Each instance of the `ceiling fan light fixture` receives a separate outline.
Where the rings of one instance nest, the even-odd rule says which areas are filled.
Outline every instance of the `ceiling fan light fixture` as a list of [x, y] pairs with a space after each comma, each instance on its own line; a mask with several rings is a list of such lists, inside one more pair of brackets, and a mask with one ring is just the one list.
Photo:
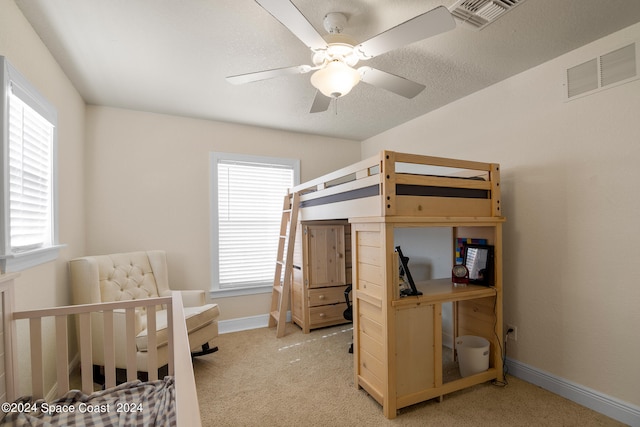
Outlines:
[[324, 67], [313, 74], [310, 80], [313, 86], [321, 92], [325, 96], [334, 98], [338, 98], [349, 93], [353, 87], [357, 85], [361, 79], [360, 73], [340, 60], [332, 60]]

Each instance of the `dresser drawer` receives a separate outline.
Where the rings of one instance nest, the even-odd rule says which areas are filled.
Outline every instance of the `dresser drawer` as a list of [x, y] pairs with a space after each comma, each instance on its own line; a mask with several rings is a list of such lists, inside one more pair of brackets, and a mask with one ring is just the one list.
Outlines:
[[311, 327], [318, 325], [331, 323], [340, 324], [349, 322], [344, 318], [343, 314], [347, 304], [334, 304], [336, 305], [331, 305], [312, 307], [309, 310]]
[[323, 305], [344, 303], [344, 309], [346, 309], [346, 303], [344, 293], [346, 286], [338, 286], [336, 287], [331, 287], [316, 289], [310, 289], [308, 292], [308, 306], [313, 307]]

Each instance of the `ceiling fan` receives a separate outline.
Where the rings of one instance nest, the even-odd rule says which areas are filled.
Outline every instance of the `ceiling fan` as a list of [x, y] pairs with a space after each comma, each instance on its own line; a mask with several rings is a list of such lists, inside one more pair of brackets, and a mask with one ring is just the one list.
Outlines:
[[290, 0], [254, 0], [311, 49], [313, 65], [301, 65], [230, 76], [225, 79], [233, 84], [241, 84], [273, 78], [281, 76], [307, 73], [314, 71], [310, 79], [312, 85], [318, 89], [310, 113], [326, 111], [331, 101], [347, 94], [361, 81], [387, 90], [407, 98], [413, 98], [426, 87], [421, 84], [390, 73], [366, 66], [355, 68], [359, 61], [367, 60], [387, 52], [450, 30], [455, 28], [455, 21], [446, 7], [441, 6], [406, 21], [359, 44], [342, 33], [347, 20], [344, 14], [336, 12], [329, 13], [325, 16], [323, 24], [328, 34], [324, 39]]

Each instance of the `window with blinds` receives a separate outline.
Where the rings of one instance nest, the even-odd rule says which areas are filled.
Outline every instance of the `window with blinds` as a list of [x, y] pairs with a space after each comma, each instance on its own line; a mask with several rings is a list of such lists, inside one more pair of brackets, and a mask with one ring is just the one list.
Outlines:
[[51, 234], [52, 157], [53, 125], [11, 92], [9, 99], [9, 140], [10, 236], [9, 240], [11, 251], [18, 252], [43, 247], [52, 243]]
[[278, 245], [284, 194], [299, 181], [299, 161], [292, 159], [269, 158], [216, 153], [212, 153], [211, 171], [212, 177], [212, 200], [213, 226], [212, 247], [214, 271], [213, 290], [221, 291], [254, 290], [272, 286]]
[[0, 66], [2, 70], [0, 85], [1, 99], [5, 100], [0, 105], [0, 128], [4, 155], [1, 159], [3, 185], [0, 189], [2, 200], [2, 209], [0, 213], [0, 268], [2, 272], [20, 271], [57, 258], [59, 247], [57, 243], [56, 208], [55, 198], [56, 194], [55, 166], [57, 113], [54, 107], [14, 68], [8, 63], [4, 57], [0, 56]]

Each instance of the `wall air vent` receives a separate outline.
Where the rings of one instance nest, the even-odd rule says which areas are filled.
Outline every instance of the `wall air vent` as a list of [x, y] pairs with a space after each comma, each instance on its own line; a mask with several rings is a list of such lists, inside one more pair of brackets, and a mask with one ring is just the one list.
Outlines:
[[600, 57], [601, 83], [602, 87], [612, 84], [637, 76], [636, 59], [636, 50], [635, 43], [626, 46], [611, 52]]
[[592, 93], [624, 83], [638, 79], [639, 59], [637, 43], [632, 43], [577, 65], [571, 67], [566, 70], [566, 99], [570, 100], [583, 95]]
[[458, 23], [468, 28], [476, 30], [480, 30], [526, 0], [460, 0], [450, 7], [450, 11]]
[[594, 90], [598, 88], [598, 73], [597, 60], [593, 59], [570, 68], [567, 71], [567, 78], [568, 96], [571, 98]]

